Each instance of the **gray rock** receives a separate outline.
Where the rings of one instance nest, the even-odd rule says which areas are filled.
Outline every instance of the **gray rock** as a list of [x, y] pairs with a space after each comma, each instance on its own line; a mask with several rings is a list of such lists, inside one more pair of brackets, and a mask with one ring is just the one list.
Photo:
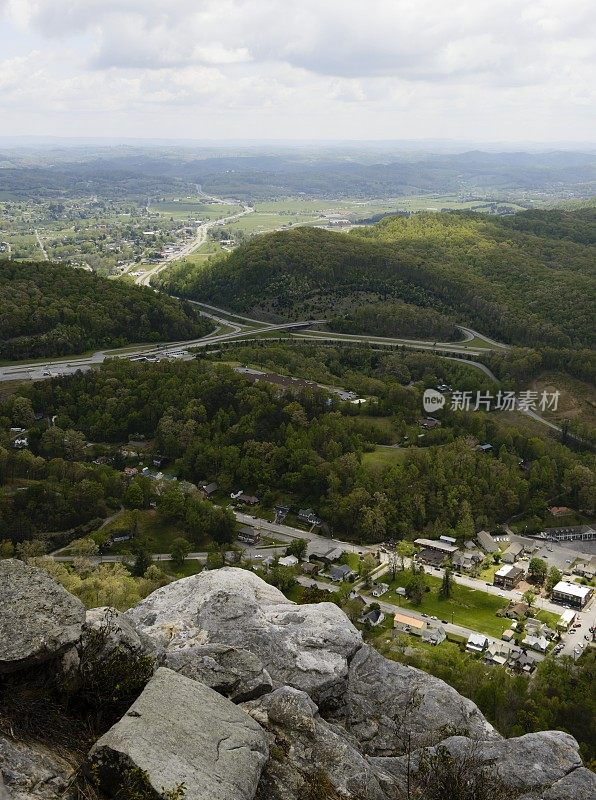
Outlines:
[[74, 773], [73, 766], [41, 745], [32, 743], [24, 744], [0, 735], [0, 800], [7, 798], [11, 800], [56, 800], [66, 789]]
[[203, 683], [237, 703], [255, 699], [272, 690], [272, 680], [259, 658], [249, 651], [222, 644], [204, 645], [195, 645], [191, 644], [170, 650], [165, 654], [165, 666], [188, 677]]
[[85, 616], [85, 609], [82, 602], [69, 593], [44, 571], [27, 565], [15, 558], [0, 561], [0, 673], [12, 672], [59, 656], [79, 639]]
[[[477, 740], [460, 736], [450, 737], [440, 743], [458, 761], [471, 760], [481, 767], [490, 767], [506, 787], [507, 797], [513, 800], [538, 800], [542, 798], [553, 800], [566, 800], [576, 796], [553, 793], [551, 797], [548, 792], [567, 777], [571, 777], [581, 765], [576, 741], [570, 735], [557, 731], [543, 731], [512, 739], [488, 740]], [[398, 758], [372, 758], [371, 762], [388, 797], [392, 800], [405, 800], [407, 792], [408, 757], [402, 756]], [[415, 773], [422, 750], [412, 752], [410, 759], [410, 770]], [[579, 776], [578, 782], [582, 782], [583, 776]]]
[[185, 784], [185, 800], [253, 800], [262, 768], [269, 755], [265, 733], [247, 713], [206, 686], [162, 667], [156, 673], [124, 717], [99, 739], [90, 752], [89, 765], [96, 768], [102, 789], [110, 795], [132, 767], [143, 771], [156, 794]]
[[351, 661], [349, 670], [348, 687], [343, 704], [331, 718], [343, 725], [359, 743], [364, 753], [377, 756], [401, 755], [408, 747], [428, 746], [456, 733], [484, 739], [500, 738], [474, 703], [463, 697], [443, 681], [414, 668], [386, 659], [370, 647], [364, 645]]
[[360, 800], [385, 800], [386, 796], [382, 790], [372, 768], [344, 731], [326, 722], [319, 716], [317, 707], [306, 693], [289, 687], [283, 687], [243, 706], [266, 730], [270, 738], [271, 757], [262, 774], [258, 795], [271, 800], [301, 800], [310, 794], [310, 789], [316, 785], [329, 792], [329, 796], [356, 797]]
[[543, 795], [544, 800], [570, 800], [594, 800], [596, 797], [596, 774], [584, 767], [579, 767], [552, 785]]
[[160, 588], [125, 614], [138, 631], [149, 636], [168, 651], [186, 644], [197, 645], [219, 643], [250, 651], [261, 659], [275, 686], [290, 685], [305, 691], [319, 703], [339, 698], [345, 689], [349, 660], [362, 645], [361, 636], [340, 609], [332, 603], [297, 605], [287, 600], [281, 592], [263, 581], [253, 573], [237, 568], [223, 568], [218, 570], [203, 572]]

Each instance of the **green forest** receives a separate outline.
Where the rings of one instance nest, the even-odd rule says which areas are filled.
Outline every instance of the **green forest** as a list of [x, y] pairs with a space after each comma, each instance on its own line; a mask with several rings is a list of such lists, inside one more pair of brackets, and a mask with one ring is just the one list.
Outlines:
[[358, 228], [346, 234], [305, 227], [256, 237], [228, 255], [199, 268], [185, 265], [172, 269], [161, 280], [161, 284], [174, 293], [273, 318], [313, 318], [346, 316], [349, 321], [358, 306], [399, 301], [432, 310], [507, 343], [523, 346], [561, 348], [592, 345], [594, 336], [596, 246], [594, 240], [596, 207], [571, 211], [531, 211], [504, 218], [466, 212], [426, 213], [386, 218], [374, 226]]
[[[289, 367], [309, 377], [310, 365], [317, 365], [316, 378], [358, 390], [371, 396], [365, 411], [317, 388], [282, 393], [270, 383], [251, 384], [224, 364], [203, 361], [149, 365], [119, 361], [108, 362], [100, 370], [37, 383], [6, 401], [0, 413], [5, 432], [23, 416], [18, 404], [29, 400], [32, 409], [45, 418], [56, 416], [56, 426], [48, 431], [44, 422], [31, 422], [29, 437], [31, 453], [14, 453], [6, 440], [3, 458], [5, 479], [29, 479], [21, 492], [7, 491], [2, 496], [0, 523], [23, 538], [35, 537], [36, 531], [74, 525], [100, 515], [105, 506], [118, 506], [125, 491], [118, 476], [105, 467], [86, 465], [60, 467], [64, 461], [83, 458], [85, 441], [115, 445], [139, 437], [152, 441], [154, 451], [172, 462], [179, 477], [194, 482], [216, 480], [224, 493], [239, 486], [258, 495], [265, 510], [281, 500], [314, 507], [330, 529], [359, 542], [380, 542], [389, 536], [413, 538], [424, 531], [431, 535], [449, 533], [463, 539], [470, 538], [475, 528], [491, 527], [515, 514], [534, 515], [539, 522], [552, 497], [576, 509], [593, 509], [595, 489], [592, 455], [574, 453], [561, 444], [526, 434], [482, 412], [442, 411], [442, 426], [418, 438], [422, 387], [441, 380], [456, 381], [464, 389], [483, 388], [484, 376], [457, 363], [445, 362], [429, 354], [378, 353], [366, 348], [287, 348], [280, 346], [230, 349], [225, 357], [287, 371]], [[416, 447], [404, 447], [391, 465], [377, 462], [379, 447], [399, 441], [419, 442]], [[135, 492], [135, 503], [147, 507], [151, 499], [149, 486], [144, 483]], [[488, 457], [475, 449], [476, 442], [491, 441], [496, 455]], [[88, 490], [84, 503], [78, 497]]]
[[61, 265], [39, 262], [16, 262], [0, 260], [0, 359], [40, 358], [80, 353], [98, 347], [120, 347], [132, 342], [154, 342], [164, 340], [181, 340], [203, 336], [212, 330], [212, 325], [198, 314], [191, 305], [155, 292], [151, 289], [105, 279], [89, 272]]

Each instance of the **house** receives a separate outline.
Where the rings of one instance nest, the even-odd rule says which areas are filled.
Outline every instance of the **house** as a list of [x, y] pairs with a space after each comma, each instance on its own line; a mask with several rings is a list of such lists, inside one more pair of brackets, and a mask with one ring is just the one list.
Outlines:
[[134, 467], [125, 467], [123, 471], [125, 477], [130, 478], [135, 477], [138, 473], [138, 468]]
[[568, 507], [562, 506], [553, 506], [548, 509], [550, 514], [555, 517], [564, 516], [570, 513], [572, 513], [572, 509]]
[[490, 644], [485, 653], [484, 658], [485, 663], [493, 665], [505, 666], [511, 654], [512, 648], [504, 642], [494, 642]]
[[487, 637], [481, 634], [473, 633], [469, 637], [466, 645], [466, 649], [470, 652], [481, 653], [488, 647], [489, 642]]
[[28, 436], [19, 436], [13, 440], [13, 446], [17, 449], [21, 449], [29, 447]]
[[514, 670], [521, 671], [528, 673], [532, 672], [536, 666], [536, 659], [526, 651], [519, 648], [513, 648], [507, 664]]
[[405, 587], [397, 587], [395, 590], [395, 594], [402, 597], [406, 597], [407, 595]]
[[309, 563], [307, 562], [302, 564], [302, 570], [304, 574], [313, 576], [317, 575], [320, 570], [320, 566], [315, 563]]
[[389, 589], [389, 585], [385, 583], [378, 583], [373, 585], [371, 593], [374, 597], [379, 597], [386, 593]]
[[554, 541], [561, 541], [592, 540], [596, 539], [596, 530], [588, 525], [582, 525], [580, 526], [571, 526], [555, 528], [547, 528], [542, 531], [543, 536], [548, 539]]
[[521, 580], [525, 576], [525, 571], [520, 565], [510, 565], [508, 564], [503, 566], [495, 572], [493, 580], [494, 585], [509, 589], [514, 588]]
[[348, 565], [332, 566], [329, 572], [331, 579], [335, 582], [340, 582], [352, 580], [355, 576], [355, 574], [351, 568]]
[[250, 545], [257, 544], [260, 540], [261, 536], [260, 531], [251, 527], [247, 526], [242, 526], [239, 530], [236, 537], [238, 541], [246, 543]]
[[509, 546], [504, 552], [502, 556], [502, 561], [508, 564], [513, 564], [523, 555], [524, 549], [523, 544], [516, 542], [512, 542]]
[[470, 571], [479, 563], [483, 561], [483, 557], [476, 549], [471, 551], [459, 551], [454, 554], [452, 558], [452, 562], [455, 569], [459, 571]]
[[587, 603], [591, 597], [593, 592], [593, 588], [588, 586], [583, 586], [563, 581], [559, 581], [554, 587], [552, 593], [552, 601], [578, 608], [583, 608]]
[[360, 616], [358, 621], [363, 624], [367, 624], [373, 627], [375, 627], [381, 623], [382, 623], [385, 617], [384, 613], [379, 609], [371, 609]]
[[596, 575], [596, 556], [594, 556], [590, 559], [578, 560], [573, 567], [573, 573], [585, 578], [591, 581]]
[[538, 652], [545, 653], [547, 649], [548, 645], [548, 640], [543, 636], [536, 636], [529, 634], [522, 640], [522, 645], [527, 648], [534, 650]]
[[483, 444], [478, 444], [475, 448], [476, 451], [483, 453], [489, 453], [493, 451], [493, 446], [489, 443], [481, 443]]
[[344, 551], [338, 547], [330, 547], [326, 542], [309, 542], [307, 549], [307, 557], [310, 559], [314, 558], [329, 563], [336, 561], [343, 555]]
[[210, 497], [218, 491], [218, 484], [214, 482], [207, 484], [202, 486], [202, 492], [206, 497]]
[[502, 638], [504, 642], [509, 642], [513, 640], [515, 635], [514, 630], [510, 629], [508, 629], [503, 632], [501, 639]]
[[514, 603], [510, 603], [507, 607], [504, 612], [504, 616], [505, 616], [511, 619], [523, 619], [528, 614], [530, 607], [527, 603], [523, 602], [518, 602]]
[[408, 615], [400, 612], [394, 615], [394, 628], [402, 632], [412, 633], [420, 635], [426, 627], [424, 620], [414, 617]]
[[246, 494], [243, 492], [237, 497], [238, 501], [245, 504], [250, 506], [257, 505], [259, 501], [257, 497]]
[[266, 568], [267, 569], [274, 565], [276, 558], [273, 556], [268, 556], [261, 561], [262, 566]]
[[441, 626], [433, 626], [422, 630], [421, 637], [422, 641], [429, 644], [436, 645], [434, 646], [441, 644], [447, 637], [445, 629]]
[[441, 426], [441, 422], [433, 417], [427, 417], [419, 421], [419, 425], [424, 429], [429, 430], [437, 428]]
[[362, 611], [368, 605], [365, 599], [360, 595], [356, 591], [352, 590], [349, 596], [350, 603], [357, 607]]
[[299, 562], [299, 560], [295, 555], [289, 555], [279, 558], [278, 562], [280, 566], [288, 567], [292, 567], [296, 566]]
[[488, 532], [483, 530], [478, 533], [476, 538], [481, 548], [487, 553], [493, 553], [498, 551], [499, 549], [498, 545], [495, 540]]
[[577, 616], [577, 612], [572, 609], [568, 609], [563, 612], [557, 624], [557, 629], [567, 631], [573, 624]]
[[275, 511], [275, 523], [282, 523], [290, 511], [290, 507], [285, 505], [275, 505], [274, 509]]
[[299, 508], [298, 517], [301, 521], [306, 522], [311, 525], [319, 525], [321, 521], [317, 516], [314, 511], [314, 510], [310, 508], [300, 509]]

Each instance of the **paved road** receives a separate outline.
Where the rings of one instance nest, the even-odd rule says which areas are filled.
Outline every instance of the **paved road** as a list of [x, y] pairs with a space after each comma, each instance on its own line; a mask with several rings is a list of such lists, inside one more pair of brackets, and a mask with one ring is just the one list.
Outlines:
[[195, 236], [191, 242], [183, 246], [165, 258], [161, 262], [135, 278], [135, 284], [140, 285], [149, 286], [151, 279], [162, 271], [174, 261], [181, 259], [189, 255], [199, 248], [207, 239], [209, 229], [215, 226], [229, 223], [246, 215], [254, 212], [254, 208], [247, 205], [243, 205], [243, 211], [217, 220], [211, 220], [197, 227], [197, 231]]

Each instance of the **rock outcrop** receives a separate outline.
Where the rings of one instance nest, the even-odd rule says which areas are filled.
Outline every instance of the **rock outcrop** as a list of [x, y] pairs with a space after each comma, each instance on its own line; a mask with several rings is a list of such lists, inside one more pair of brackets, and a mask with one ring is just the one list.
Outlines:
[[51, 578], [46, 572], [29, 566], [17, 559], [0, 560], [1, 607], [0, 612], [0, 673], [13, 672], [55, 658], [79, 640], [85, 616], [85, 609], [82, 603]]
[[124, 717], [99, 739], [92, 749], [89, 759], [92, 770], [98, 777], [101, 788], [113, 794], [132, 767], [141, 771], [156, 795], [184, 785], [184, 800], [250, 800], [254, 798], [261, 772], [268, 756], [268, 748], [264, 731], [249, 715], [208, 687], [165, 668], [160, 668]]
[[370, 755], [384, 756], [401, 754], [408, 748], [428, 746], [456, 733], [484, 739], [500, 738], [481, 713], [475, 704], [460, 695], [446, 683], [421, 671], [386, 659], [370, 646], [363, 646], [350, 662], [346, 694], [335, 718], [348, 730], [359, 743], [361, 750]]
[[190, 645], [223, 644], [250, 651], [259, 657], [276, 686], [289, 685], [305, 691], [318, 703], [334, 702], [343, 696], [346, 686], [349, 660], [362, 645], [361, 636], [335, 604], [297, 605], [288, 601], [282, 593], [250, 572], [236, 568], [224, 568], [183, 579], [159, 589], [131, 610], [126, 615], [139, 631], [151, 638], [168, 652]]
[[72, 778], [74, 771], [73, 765], [69, 763], [43, 745], [31, 742], [23, 743], [0, 735], [0, 800], [55, 800], [63, 794]]
[[[87, 763], [89, 774], [98, 777], [102, 793], [109, 796], [134, 776], [130, 796], [159, 799], [164, 793], [189, 800], [403, 800], [415, 796], [424, 798], [424, 780], [443, 780], [442, 767], [459, 774], [455, 783], [482, 784], [481, 800], [592, 800], [596, 795], [596, 775], [582, 766], [576, 741], [564, 732], [548, 731], [505, 740], [489, 724], [476, 706], [442, 681], [420, 671], [386, 659], [366, 644], [343, 612], [333, 603], [297, 606], [251, 572], [232, 568], [206, 572], [163, 587], [123, 615], [111, 609], [92, 609], [85, 620], [81, 605], [40, 571], [12, 561], [0, 563], [0, 571], [16, 580], [4, 593], [9, 602], [0, 626], [1, 661], [6, 681], [20, 680], [18, 670], [53, 657], [55, 669], [72, 672], [72, 692], [95, 665], [117, 664], [116, 683], [135, 664], [139, 678], [128, 698], [143, 690], [125, 714], [92, 746]], [[0, 800], [43, 800], [59, 800], [71, 779], [74, 768], [45, 745], [0, 737]], [[106, 728], [122, 711], [118, 705]]]
[[171, 649], [164, 656], [166, 666], [179, 673], [203, 683], [237, 703], [255, 699], [272, 690], [272, 680], [259, 657], [249, 651], [221, 644], [211, 645], [189, 645]]

